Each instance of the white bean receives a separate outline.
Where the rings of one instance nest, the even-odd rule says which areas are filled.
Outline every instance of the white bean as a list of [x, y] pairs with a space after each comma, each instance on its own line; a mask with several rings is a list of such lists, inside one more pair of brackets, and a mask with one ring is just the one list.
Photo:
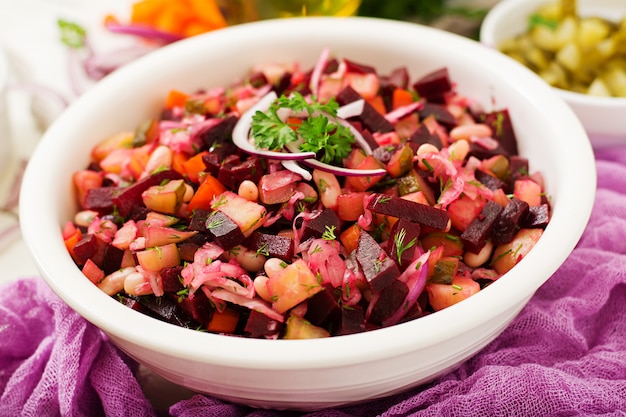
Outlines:
[[463, 161], [466, 157], [469, 152], [470, 148], [469, 142], [465, 140], [459, 140], [449, 145], [450, 159], [458, 161]]
[[164, 145], [160, 145], [154, 149], [148, 161], [144, 170], [144, 174], [149, 174], [158, 169], [166, 168], [170, 168], [172, 164], [172, 152], [169, 147]]
[[271, 278], [279, 274], [285, 268], [286, 264], [282, 259], [278, 258], [268, 258], [264, 265], [264, 269], [268, 277]]
[[264, 300], [268, 302], [273, 302], [270, 295], [266, 284], [269, 278], [263, 275], [258, 275], [254, 280], [254, 287], [257, 295], [258, 295]]
[[416, 156], [421, 156], [432, 153], [437, 153], [440, 151], [439, 150], [436, 146], [429, 143], [425, 143], [421, 145], [420, 145], [416, 152]]
[[264, 265], [266, 261], [266, 257], [263, 254], [252, 251], [242, 246], [236, 246], [231, 249], [224, 254], [230, 259], [236, 259], [240, 266], [247, 271], [252, 272], [257, 272], [263, 269]]
[[257, 185], [253, 181], [247, 180], [243, 180], [239, 186], [238, 191], [238, 195], [243, 198], [249, 201], [256, 202], [258, 199], [259, 193]]
[[146, 281], [145, 277], [139, 272], [133, 272], [127, 276], [124, 282], [124, 290], [127, 294], [137, 296], [152, 294], [153, 292], [151, 286], [142, 286]]
[[183, 197], [183, 202], [188, 203], [193, 197], [195, 193], [195, 192], [192, 186], [186, 183], [185, 184], [185, 193]]
[[449, 134], [451, 140], [455, 141], [464, 140], [469, 140], [473, 137], [487, 138], [493, 136], [492, 129], [488, 125], [481, 123], [475, 123], [473, 124], [466, 124], [457, 126], [452, 129]]
[[97, 217], [98, 217], [98, 213], [94, 211], [90, 210], [84, 210], [75, 214], [74, 221], [75, 224], [79, 226], [88, 227], [91, 222]]
[[465, 251], [463, 258], [464, 263], [468, 266], [472, 268], [476, 268], [484, 264], [489, 260], [493, 250], [493, 246], [492, 242], [488, 241], [478, 253], [474, 253], [469, 251]]
[[136, 268], [132, 267], [120, 269], [106, 276], [101, 282], [97, 284], [98, 288], [99, 288], [108, 295], [111, 296], [116, 294], [123, 290], [124, 290], [124, 284], [127, 277], [133, 273], [137, 272]]

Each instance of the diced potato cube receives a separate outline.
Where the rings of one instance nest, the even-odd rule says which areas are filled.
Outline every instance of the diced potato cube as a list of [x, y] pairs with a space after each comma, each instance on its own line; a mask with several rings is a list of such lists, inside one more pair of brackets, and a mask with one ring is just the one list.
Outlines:
[[561, 21], [559, 25], [556, 30], [556, 35], [555, 37], [559, 50], [567, 45], [576, 42], [576, 35], [578, 28], [578, 24], [576, 20], [572, 17], [567, 17]]
[[573, 43], [569, 43], [559, 50], [556, 55], [556, 60], [564, 67], [570, 71], [574, 72], [578, 70], [581, 66], [581, 54], [579, 49], [577, 45]]
[[603, 78], [608, 88], [611, 92], [613, 96], [620, 97], [626, 97], [626, 70], [617, 66], [613, 66], [604, 73]]
[[590, 85], [587, 94], [594, 96], [603, 97], [610, 97], [611, 93], [607, 86], [601, 78], [596, 78]]
[[584, 50], [590, 49], [595, 47], [597, 43], [608, 38], [611, 31], [609, 24], [605, 21], [598, 18], [586, 18], [580, 20], [577, 35], [577, 41], [580, 47]]

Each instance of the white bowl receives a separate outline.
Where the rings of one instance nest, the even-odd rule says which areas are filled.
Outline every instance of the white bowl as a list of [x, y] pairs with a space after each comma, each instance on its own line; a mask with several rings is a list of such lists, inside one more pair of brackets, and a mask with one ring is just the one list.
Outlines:
[[[113, 342], [132, 357], [169, 380], [194, 390], [251, 406], [311, 410], [383, 397], [432, 380], [469, 358], [501, 333], [537, 290], [563, 262], [574, 247], [586, 226], [593, 204], [596, 180], [593, 152], [584, 130], [572, 111], [547, 85], [526, 69], [493, 50], [460, 36], [409, 23], [360, 18], [310, 18], [252, 23], [210, 33], [163, 48], [113, 73], [73, 104], [46, 133], [35, 152], [25, 174], [20, 207], [24, 237], [45, 280], [66, 303], [109, 335]], [[423, 318], [376, 331], [324, 339], [302, 340], [256, 340], [201, 333], [170, 325], [134, 312], [101, 292], [81, 274], [64, 247], [60, 228], [75, 212], [70, 184], [72, 172], [86, 166], [91, 148], [102, 138], [133, 126], [160, 111], [163, 98], [171, 88], [187, 91], [225, 85], [257, 63], [279, 60], [300, 61], [304, 68], [313, 66], [323, 48], [330, 47], [335, 55], [376, 66], [382, 74], [405, 64], [413, 76], [447, 66], [460, 92], [479, 101], [487, 109], [507, 107], [517, 128], [520, 153], [530, 159], [532, 168], [543, 173], [553, 204], [553, 218], [535, 248], [519, 265], [489, 287], [457, 305]]]
[[[596, 97], [555, 88], [557, 94], [569, 104], [583, 124], [589, 135], [594, 147], [601, 147], [626, 143], [626, 98], [612, 98]], [[502, 42], [526, 31], [529, 17], [542, 5], [556, 2], [558, 0], [500, 0], [489, 12], [482, 23], [479, 36], [480, 42], [490, 47], [496, 48]], [[613, 21], [617, 21], [626, 15], [626, 3], [622, 0], [577, 0], [578, 9], [580, 16], [589, 16], [596, 15]]]

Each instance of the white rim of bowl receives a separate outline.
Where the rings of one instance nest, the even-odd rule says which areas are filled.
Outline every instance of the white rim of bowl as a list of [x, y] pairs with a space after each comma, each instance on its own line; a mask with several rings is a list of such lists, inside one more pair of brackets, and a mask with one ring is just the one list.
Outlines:
[[[27, 170], [24, 177], [20, 213], [24, 238], [40, 271], [50, 287], [81, 315], [107, 332], [137, 345], [147, 346], [162, 353], [176, 355], [198, 361], [239, 368], [266, 369], [311, 369], [359, 364], [405, 354], [419, 347], [432, 346], [450, 338], [450, 334], [461, 334], [490, 320], [494, 311], [505, 312], [511, 308], [511, 299], [492, 297], [487, 289], [454, 306], [423, 318], [374, 331], [325, 339], [295, 340], [269, 340], [249, 339], [195, 332], [162, 322], [141, 314], [129, 314], [129, 309], [102, 293], [82, 275], [65, 250], [60, 232], [62, 224], [55, 213], [39, 209], [31, 213], [31, 209], [44, 207], [54, 196], [43, 186], [50, 178], [37, 178], [33, 170]], [[560, 117], [571, 119], [571, 123], [560, 127], [581, 149], [580, 153], [569, 161], [570, 166], [595, 167], [591, 146], [574, 114], [548, 87], [528, 71], [491, 49], [457, 35], [410, 23], [394, 22], [373, 18], [341, 18], [343, 22], [350, 19], [353, 28], [380, 33], [392, 33], [399, 39], [429, 37], [435, 45], [441, 39], [455, 39], [482, 59], [504, 67], [506, 71], [529, 85], [528, 95], [538, 91], [547, 98], [544, 104]], [[198, 45], [233, 39], [243, 39], [271, 26], [314, 33], [315, 27], [337, 24], [337, 18], [302, 18], [250, 23], [202, 35], [159, 50], [111, 74], [78, 100], [54, 123], [33, 154], [31, 164], [41, 166], [53, 177], [55, 173], [47, 157], [48, 151], [57, 146], [51, 138], [71, 125], [72, 117], [80, 112], [80, 105], [86, 105], [118, 78], [143, 74], [163, 54], [175, 51], [181, 53]], [[539, 285], [535, 277], [547, 269], [550, 276], [569, 254], [580, 237], [591, 212], [593, 201], [582, 203], [576, 197], [580, 193], [595, 194], [595, 176], [577, 178], [576, 185], [563, 193], [568, 197], [559, 203], [561, 207], [578, 207], [568, 219], [559, 220], [566, 235], [554, 236], [547, 232], [537, 246], [525, 259], [528, 276], [522, 277], [516, 268], [492, 285], [497, 287], [500, 281], [506, 281], [510, 293], [517, 296], [516, 301], [520, 302], [530, 297]], [[39, 236], [39, 226], [59, 224], [55, 246], [50, 246]], [[82, 281], [76, 283], [76, 291], [88, 294], [88, 300], [61, 287], [59, 281], [69, 275]], [[466, 312], [464, 322], [454, 321], [458, 311]], [[381, 349], [380, 340], [390, 340], [394, 343]], [[324, 351], [333, 353], [330, 358], [319, 354]], [[544, 258], [547, 247], [551, 251], [550, 258]], [[213, 344], [220, 349], [206, 349]], [[564, 246], [562, 239], [573, 243]], [[450, 327], [437, 326], [447, 322]], [[558, 226], [551, 223], [547, 230]], [[488, 301], [490, 308], [483, 308]], [[43, 258], [35, 254], [47, 254]]]

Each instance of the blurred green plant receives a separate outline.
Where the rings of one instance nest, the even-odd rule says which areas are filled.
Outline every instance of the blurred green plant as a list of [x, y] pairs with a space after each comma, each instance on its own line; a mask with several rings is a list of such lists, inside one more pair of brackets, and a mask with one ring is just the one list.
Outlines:
[[412, 20], [417, 19], [426, 22], [430, 22], [446, 14], [459, 16], [470, 19], [482, 20], [486, 14], [487, 10], [462, 7], [448, 7], [445, 0], [388, 0], [384, 1], [378, 0], [363, 0], [357, 14], [362, 16], [377, 17], [398, 20]]

